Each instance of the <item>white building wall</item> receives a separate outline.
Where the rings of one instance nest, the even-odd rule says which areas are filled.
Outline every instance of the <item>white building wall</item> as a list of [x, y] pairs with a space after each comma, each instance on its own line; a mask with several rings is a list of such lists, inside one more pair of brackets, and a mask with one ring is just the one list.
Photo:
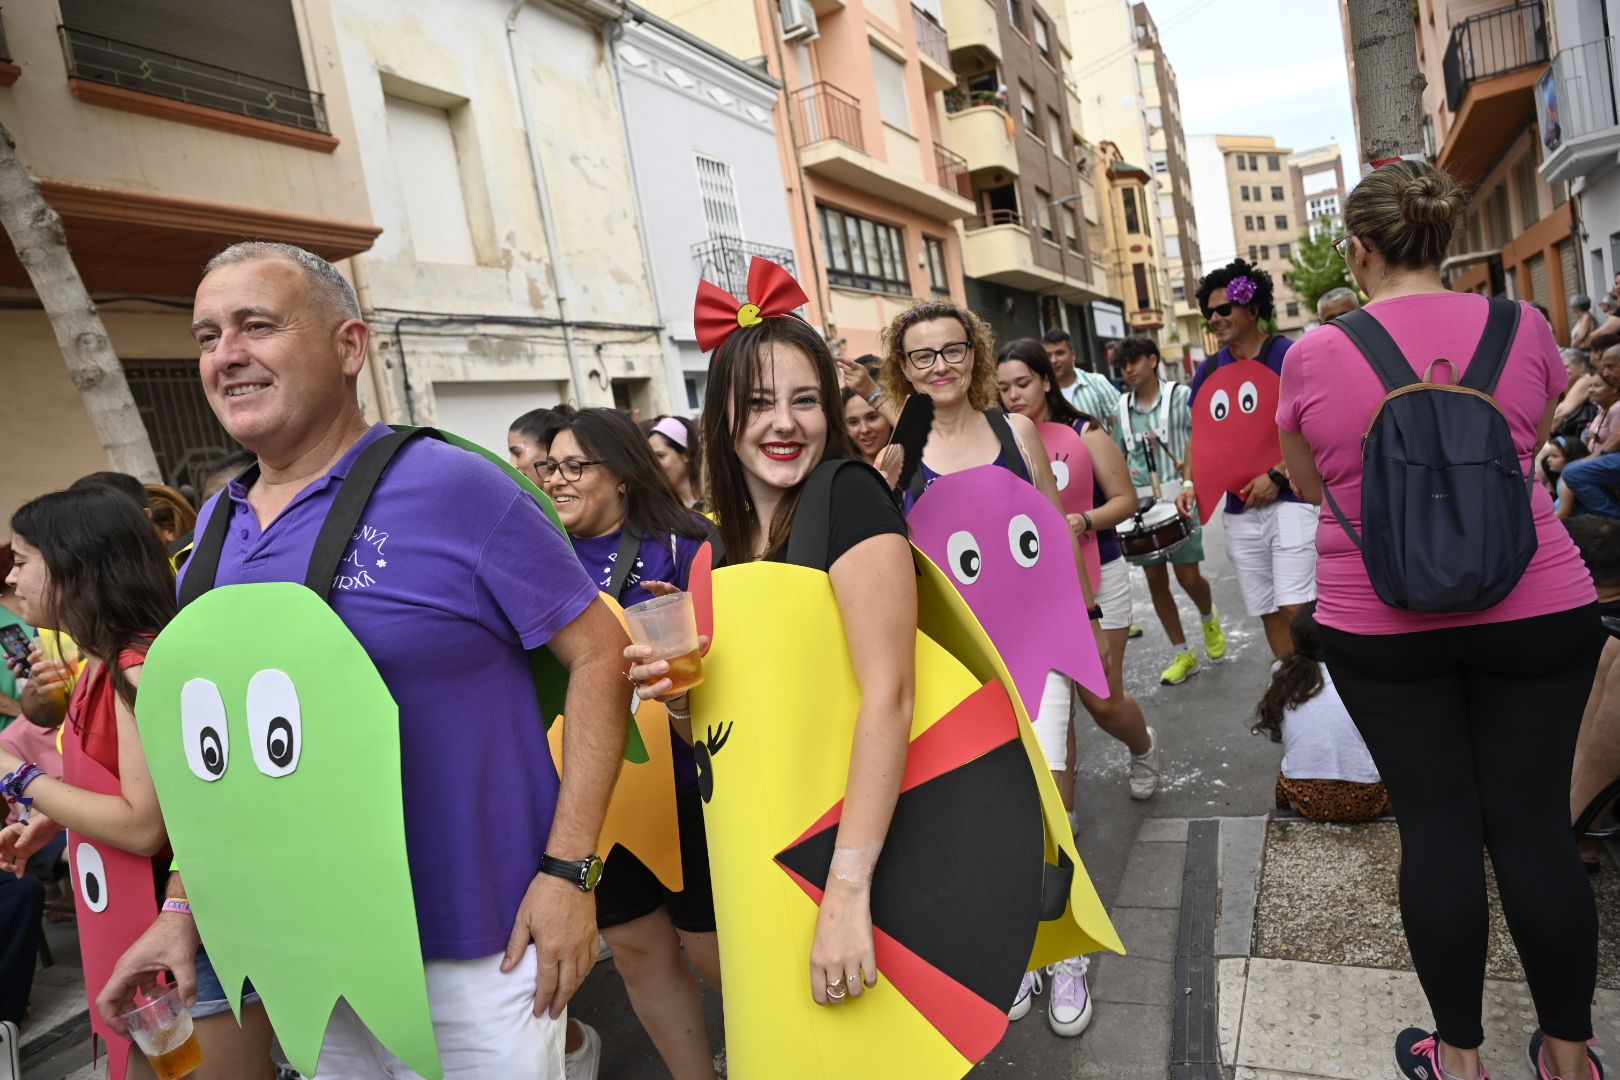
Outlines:
[[[1615, 274], [1620, 272], [1620, 157], [1614, 157], [1573, 181], [1572, 191], [1579, 201], [1581, 292], [1588, 294], [1594, 303], [1612, 288]], [[1620, 28], [1620, 0], [1551, 0], [1558, 49], [1569, 49], [1604, 37], [1605, 13], [1610, 27]], [[1620, 80], [1620, 71], [1610, 70], [1611, 80]], [[1577, 291], [1572, 283], [1566, 287], [1571, 294]]]
[[[499, 428], [484, 417], [522, 412], [563, 399], [582, 405], [612, 405], [616, 391], [647, 416], [663, 410], [668, 402], [657, 312], [645, 260], [625, 135], [603, 28], [559, 3], [536, 0], [519, 10], [509, 46], [507, 0], [332, 0], [345, 82], [352, 99], [366, 186], [382, 236], [372, 250], [352, 261], [356, 284], [375, 329], [376, 357], [384, 366], [382, 414], [390, 419], [445, 423], [447, 417]], [[542, 190], [550, 197], [552, 236], [542, 206]], [[504, 430], [478, 436], [504, 446]], [[532, 124], [527, 137], [521, 89]]]
[[1236, 251], [1236, 241], [1224, 158], [1214, 135], [1191, 135], [1187, 137], [1188, 165], [1192, 180], [1194, 208], [1200, 231], [1200, 251], [1202, 265], [1199, 269], [1200, 276], [1231, 261]]
[[629, 21], [614, 48], [649, 259], [664, 324], [663, 342], [671, 411], [695, 416], [706, 386], [708, 358], [697, 346], [693, 325], [693, 307], [701, 266], [692, 248], [711, 239], [699, 183], [698, 156], [729, 165], [734, 187], [742, 242], [782, 249], [791, 259], [793, 240], [772, 112], [779, 89], [770, 79], [752, 74], [693, 45], [651, 21]]

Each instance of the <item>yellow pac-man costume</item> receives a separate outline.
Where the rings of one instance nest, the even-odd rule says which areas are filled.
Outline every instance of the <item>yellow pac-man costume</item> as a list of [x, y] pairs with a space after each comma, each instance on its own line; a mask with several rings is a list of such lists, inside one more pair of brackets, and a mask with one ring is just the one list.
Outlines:
[[868, 1076], [961, 1077], [999, 1042], [1024, 970], [1099, 948], [1123, 951], [1074, 848], [1066, 814], [1005, 666], [959, 595], [934, 565], [918, 552], [919, 626], [914, 724], [900, 799], [873, 880], [872, 908], [880, 983], [862, 997], [828, 1008], [811, 1000], [809, 959], [818, 909], [840, 817], [861, 693], [828, 574], [801, 566], [762, 562], [721, 568], [705, 583], [701, 556], [692, 587], [700, 605], [711, 602], [714, 639], [691, 702], [721, 945], [729, 1074], [740, 1080]]

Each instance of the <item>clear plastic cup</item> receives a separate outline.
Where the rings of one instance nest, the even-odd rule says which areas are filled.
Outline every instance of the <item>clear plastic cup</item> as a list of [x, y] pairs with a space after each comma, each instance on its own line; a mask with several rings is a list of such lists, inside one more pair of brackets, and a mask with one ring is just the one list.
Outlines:
[[131, 1036], [154, 1070], [159, 1080], [181, 1080], [199, 1067], [204, 1057], [194, 1031], [190, 1010], [182, 1003], [177, 986], [169, 986], [160, 990], [155, 997], [142, 993], [137, 995], [135, 1009], [122, 1016]]
[[668, 676], [673, 685], [670, 694], [678, 694], [698, 685], [703, 681], [696, 620], [690, 593], [679, 592], [631, 606], [624, 611], [632, 640], [637, 644], [651, 646], [653, 650], [651, 660], [666, 660], [670, 666]]

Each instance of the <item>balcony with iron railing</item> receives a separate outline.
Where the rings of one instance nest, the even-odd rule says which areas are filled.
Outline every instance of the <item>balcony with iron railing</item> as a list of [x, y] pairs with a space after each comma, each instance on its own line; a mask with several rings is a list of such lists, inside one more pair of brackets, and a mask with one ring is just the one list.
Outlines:
[[1016, 226], [1023, 229], [1022, 217], [1016, 209], [991, 209], [964, 219], [963, 226], [965, 231], [972, 232], [996, 226]]
[[971, 198], [972, 193], [971, 189], [970, 170], [966, 159], [940, 144], [933, 144], [936, 175], [940, 186], [964, 198]]
[[1549, 60], [1547, 19], [1542, 0], [1525, 0], [1467, 18], [1453, 27], [1442, 64], [1447, 105], [1452, 117], [1435, 162], [1467, 183], [1476, 182], [1496, 166], [1516, 135], [1533, 121], [1535, 86]]
[[949, 44], [946, 31], [932, 16], [913, 4], [913, 18], [916, 40], [926, 89], [929, 93], [940, 91], [954, 85], [956, 80], [951, 61]]
[[1443, 62], [1443, 69], [1447, 106], [1454, 113], [1459, 112], [1469, 89], [1482, 81], [1537, 67], [1548, 62], [1548, 37], [1545, 11], [1542, 0], [1522, 0], [1517, 3], [1465, 19], [1453, 28]]
[[81, 99], [138, 112], [161, 113], [159, 108], [142, 108], [141, 100], [156, 97], [177, 103], [195, 123], [235, 130], [283, 141], [319, 147], [331, 141], [322, 94], [151, 48], [60, 25], [58, 31], [72, 90]]
[[1540, 170], [1549, 182], [1571, 181], [1613, 161], [1620, 148], [1620, 121], [1615, 92], [1613, 38], [1604, 38], [1560, 50], [1538, 85], [1538, 118], [1545, 156]]
[[1015, 140], [1015, 125], [998, 95], [991, 91], [956, 89], [945, 95], [946, 113], [944, 141], [948, 149], [965, 160], [970, 170], [993, 168], [1018, 176], [1020, 168]]
[[927, 148], [903, 132], [897, 132], [875, 152], [867, 148], [860, 103], [853, 95], [826, 82], [816, 82], [792, 92], [789, 97], [791, 119], [801, 167], [806, 172], [892, 201], [905, 207], [944, 220], [954, 220], [970, 214], [973, 206], [958, 183], [950, 184], [936, 152], [932, 174], [924, 156]]
[[691, 245], [691, 253], [698, 267], [700, 278], [719, 286], [736, 297], [745, 297], [749, 269], [753, 258], [758, 257], [780, 265], [791, 274], [796, 273], [794, 252], [790, 249], [754, 243], [735, 238], [719, 237]]

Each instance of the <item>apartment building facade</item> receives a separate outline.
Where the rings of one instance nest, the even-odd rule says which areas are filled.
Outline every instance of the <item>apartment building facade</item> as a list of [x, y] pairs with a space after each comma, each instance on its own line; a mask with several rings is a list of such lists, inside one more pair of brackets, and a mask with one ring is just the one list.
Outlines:
[[1215, 171], [1206, 190], [1208, 194], [1200, 198], [1205, 220], [1224, 208], [1231, 222], [1231, 248], [1223, 250], [1204, 248], [1205, 270], [1241, 257], [1269, 273], [1273, 279], [1278, 333], [1297, 335], [1314, 318], [1283, 279], [1302, 229], [1296, 212], [1294, 175], [1287, 161], [1293, 150], [1280, 146], [1269, 136], [1215, 135], [1209, 144], [1216, 153], [1206, 160]]
[[947, 0], [944, 13], [956, 83], [945, 95], [945, 147], [962, 160], [975, 213], [963, 221], [963, 256], [969, 306], [991, 322], [999, 340], [1038, 335], [1047, 328], [1064, 327], [1078, 340], [1082, 360], [1093, 360], [1101, 353], [1087, 309], [1107, 291], [1085, 228], [1088, 211], [1081, 170], [1091, 167], [1064, 72], [1070, 57], [1061, 14], [1030, 0]]
[[1287, 160], [1292, 182], [1295, 220], [1298, 233], [1326, 233], [1336, 236], [1342, 231], [1343, 207], [1347, 194], [1341, 147], [1336, 141], [1324, 146], [1294, 153]]
[[[238, 239], [269, 239], [295, 243], [340, 262], [370, 248], [381, 231], [372, 216], [350, 98], [340, 70], [336, 27], [327, 0], [226, 2], [201, 7], [165, 0], [109, 4], [87, 0], [60, 0], [60, 4], [9, 4], [1, 15], [9, 63], [0, 72], [0, 118], [16, 140], [18, 156], [65, 223], [67, 242], [126, 374], [165, 482], [192, 485], [216, 458], [233, 447], [202, 395], [189, 311], [204, 261]], [[30, 283], [8, 241], [0, 236], [0, 341], [5, 342], [5, 390], [0, 395], [0, 421], [15, 444], [28, 447], [29, 468], [0, 475], [0, 512], [108, 465], [95, 431]]]
[[1194, 365], [1204, 357], [1201, 315], [1194, 300], [1201, 263], [1201, 251], [1176, 72], [1166, 55], [1157, 28], [1145, 3], [1135, 3], [1132, 8], [1138, 44], [1137, 55], [1143, 89], [1149, 146], [1149, 164], [1158, 187], [1156, 202], [1167, 322], [1165, 346], [1180, 353]]

